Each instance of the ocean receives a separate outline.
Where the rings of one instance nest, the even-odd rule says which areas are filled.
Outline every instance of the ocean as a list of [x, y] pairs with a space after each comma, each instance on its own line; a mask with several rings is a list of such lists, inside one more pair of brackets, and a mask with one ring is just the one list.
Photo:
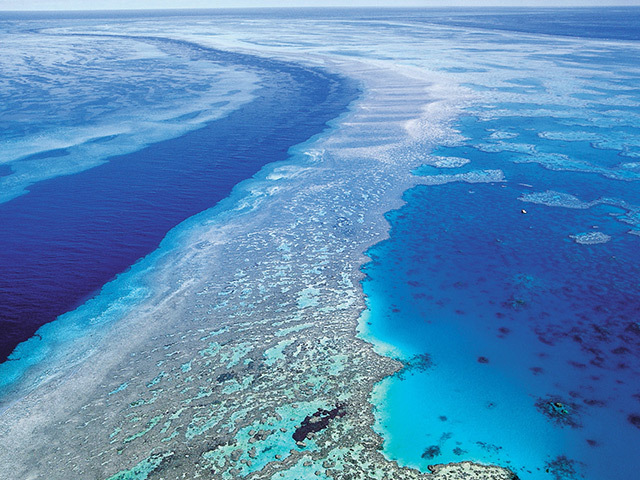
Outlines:
[[8, 23], [7, 46], [16, 49], [5, 56], [1, 92], [5, 109], [1, 143], [5, 149], [5, 172], [0, 179], [4, 201], [0, 206], [0, 305], [0, 360], [5, 360], [19, 343], [29, 339], [39, 327], [92, 298], [104, 284], [157, 247], [169, 230], [187, 218], [215, 205], [229, 195], [233, 186], [256, 173], [264, 165], [286, 159], [288, 148], [322, 131], [326, 122], [337, 116], [355, 95], [355, 88], [339, 78], [283, 63], [208, 49], [184, 42], [150, 38], [141, 39], [82, 36], [50, 36], [39, 31], [51, 26], [45, 20], [30, 21], [23, 25], [17, 20]]
[[[281, 248], [282, 270], [271, 277], [283, 297], [301, 287], [298, 320], [312, 312], [318, 320], [330, 310], [322, 307], [324, 283], [340, 276], [291, 253], [308, 240], [342, 241], [340, 251], [313, 250], [317, 258], [347, 258], [355, 235], [369, 236], [380, 224], [366, 224], [364, 204], [388, 211], [389, 237], [366, 250], [369, 261], [361, 267], [366, 308], [360, 315], [358, 334], [382, 354], [401, 361], [404, 368], [379, 382], [370, 397], [385, 458], [427, 473], [430, 465], [468, 460], [507, 467], [522, 479], [635, 479], [640, 428], [640, 296], [639, 292], [640, 180], [640, 8], [584, 9], [319, 9], [73, 14], [3, 14], [0, 18], [0, 106], [0, 360], [0, 386], [12, 392], [33, 366], [43, 366], [76, 339], [102, 332], [140, 305], [164, 255], [189, 250], [190, 234], [220, 218], [261, 190], [264, 180], [292, 182], [298, 189], [309, 217], [290, 224]], [[325, 148], [314, 160], [327, 182], [307, 184], [309, 154], [294, 145], [313, 145], [312, 138]], [[290, 261], [325, 280], [303, 286], [305, 275], [277, 284]], [[404, 75], [408, 90], [382, 94], [381, 73]], [[292, 339], [269, 357], [269, 367], [296, 345]], [[337, 121], [361, 107], [371, 119]], [[410, 186], [398, 208], [393, 182]], [[232, 308], [222, 301], [209, 309], [250, 309], [244, 299]], [[284, 196], [282, 214], [300, 206]], [[270, 230], [263, 220], [256, 220], [256, 236]], [[317, 478], [299, 465], [289, 474]], [[134, 391], [133, 380], [108, 394]], [[249, 257], [225, 258], [230, 265], [244, 265]], [[332, 178], [332, 171], [348, 171], [349, 178]], [[317, 223], [308, 233], [302, 226], [309, 218]], [[385, 143], [402, 145], [386, 156]], [[354, 172], [340, 162], [367, 167]], [[267, 196], [284, 195], [274, 186]], [[334, 210], [350, 212], [333, 220]]]
[[[627, 23], [638, 11], [594, 11], [586, 9], [451, 16], [437, 23], [490, 30], [526, 32], [523, 43], [551, 43], [549, 35], [608, 39], [573, 54], [550, 45], [546, 57], [554, 64], [584, 70], [578, 77], [539, 75], [537, 70], [516, 67], [505, 84], [491, 86], [491, 103], [468, 107], [457, 126], [466, 139], [458, 145], [435, 149], [432, 163], [415, 171], [419, 175], [439, 175], [436, 165], [450, 162], [455, 173], [501, 168], [507, 181], [499, 184], [452, 183], [416, 187], [405, 194], [406, 205], [386, 216], [391, 224], [390, 239], [370, 249], [364, 286], [369, 308], [364, 329], [378, 341], [398, 347], [407, 369], [379, 385], [378, 428], [384, 437], [387, 456], [403, 464], [419, 467], [469, 458], [510, 467], [522, 478], [612, 478], [634, 478], [639, 466], [635, 456], [640, 432], [640, 392], [638, 383], [640, 335], [638, 224], [640, 150], [638, 60], [625, 46], [635, 49], [639, 31]], [[487, 85], [468, 83], [474, 91], [489, 91]], [[582, 92], [571, 92], [570, 82], [579, 82]], [[472, 64], [484, 55], [479, 47]]]

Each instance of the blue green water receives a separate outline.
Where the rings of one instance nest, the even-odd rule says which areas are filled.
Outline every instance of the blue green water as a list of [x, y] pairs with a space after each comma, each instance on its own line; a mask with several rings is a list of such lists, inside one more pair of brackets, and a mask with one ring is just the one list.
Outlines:
[[[395, 347], [407, 368], [378, 386], [377, 428], [385, 438], [385, 454], [401, 463], [426, 469], [429, 464], [470, 460], [509, 466], [522, 479], [569, 479], [638, 478], [640, 434], [640, 256], [638, 228], [640, 138], [638, 72], [640, 61], [617, 43], [597, 53], [547, 55], [557, 63], [584, 70], [585, 95], [556, 96], [551, 104], [545, 94], [558, 93], [528, 72], [528, 77], [514, 70], [514, 81], [493, 90], [493, 98], [518, 93], [518, 100], [469, 107], [457, 126], [466, 139], [460, 146], [436, 149], [434, 155], [467, 158], [471, 163], [446, 171], [451, 174], [487, 169], [502, 169], [506, 182], [473, 184], [458, 182], [435, 186], [418, 186], [405, 194], [406, 206], [387, 215], [391, 226], [390, 239], [370, 249], [364, 284], [369, 310], [363, 318], [364, 337]], [[485, 22], [483, 29], [498, 24], [502, 28], [521, 17], [494, 17]], [[426, 165], [415, 173], [438, 176], [443, 171]], [[598, 37], [616, 29], [616, 25], [602, 22]], [[574, 21], [571, 16], [558, 15], [550, 25]], [[604, 78], [589, 77], [588, 70], [612, 73]], [[470, 88], [482, 92], [482, 85], [469, 83]]]

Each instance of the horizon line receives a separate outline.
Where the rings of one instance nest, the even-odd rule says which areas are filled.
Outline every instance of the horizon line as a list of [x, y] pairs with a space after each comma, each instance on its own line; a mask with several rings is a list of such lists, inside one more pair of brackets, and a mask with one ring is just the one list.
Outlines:
[[208, 11], [233, 10], [318, 10], [347, 9], [355, 10], [362, 9], [392, 10], [403, 9], [427, 10], [444, 9], [466, 9], [470, 10], [491, 9], [536, 9], [540, 10], [551, 9], [594, 9], [625, 8], [640, 8], [640, 5], [619, 4], [601, 5], [546, 5], [542, 6], [536, 5], [484, 5], [476, 6], [464, 4], [446, 6], [430, 5], [421, 6], [413, 5], [396, 5], [392, 6], [368, 5], [351, 6], [343, 5], [308, 6], [304, 5], [300, 6], [293, 5], [285, 6], [246, 6], [224, 7], [183, 7], [149, 8], [88, 9], [84, 8], [60, 9], [55, 10], [49, 9], [33, 9], [29, 10], [7, 9], [0, 9], [0, 13], [104, 13], [127, 12], [176, 12], [197, 11], [201, 12]]

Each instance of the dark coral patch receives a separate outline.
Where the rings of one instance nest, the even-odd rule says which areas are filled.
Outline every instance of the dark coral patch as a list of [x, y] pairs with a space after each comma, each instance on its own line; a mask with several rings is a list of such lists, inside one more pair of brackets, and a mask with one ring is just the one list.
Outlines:
[[513, 296], [512, 296], [504, 302], [502, 302], [502, 306], [505, 308], [518, 311], [528, 307], [527, 301], [525, 299]]
[[293, 439], [297, 442], [301, 442], [305, 440], [310, 433], [316, 433], [326, 428], [331, 420], [335, 418], [344, 416], [346, 413], [345, 404], [339, 403], [331, 410], [319, 409], [313, 414], [306, 417], [298, 428], [293, 432]]
[[402, 380], [404, 379], [406, 373], [416, 371], [420, 372], [424, 372], [430, 369], [435, 365], [431, 357], [428, 353], [421, 354], [415, 355], [408, 360], [403, 361], [404, 367], [399, 371], [396, 374], [397, 377]]
[[546, 472], [551, 474], [555, 480], [566, 480], [575, 479], [577, 475], [576, 462], [567, 458], [567, 457], [563, 455], [548, 463], [545, 468]]
[[499, 337], [503, 337], [509, 334], [512, 331], [507, 327], [503, 327], [505, 326], [498, 328], [499, 336]]
[[216, 380], [218, 383], [222, 383], [235, 378], [236, 374], [232, 372], [227, 372], [218, 376]]
[[640, 429], [640, 415], [633, 413], [635, 414], [630, 414], [628, 417], [628, 422], [635, 427]]
[[621, 346], [612, 350], [612, 353], [618, 355], [629, 353], [630, 351], [629, 349], [623, 346]]
[[428, 459], [432, 459], [441, 454], [441, 450], [439, 446], [437, 445], [433, 445], [426, 448], [421, 456], [423, 458]]
[[539, 334], [537, 338], [542, 343], [549, 346], [555, 346], [555, 344], [552, 339], [549, 338], [541, 334]]
[[580, 428], [581, 426], [578, 417], [578, 406], [574, 403], [565, 401], [555, 397], [539, 398], [535, 405], [538, 410], [554, 423], [559, 426], [569, 426], [573, 428]]
[[488, 452], [495, 454], [497, 454], [501, 449], [502, 451], [502, 447], [497, 445], [485, 442], [479, 441], [475, 443], [481, 448]]
[[635, 322], [628, 324], [628, 325], [625, 330], [630, 333], [640, 336], [640, 322]]

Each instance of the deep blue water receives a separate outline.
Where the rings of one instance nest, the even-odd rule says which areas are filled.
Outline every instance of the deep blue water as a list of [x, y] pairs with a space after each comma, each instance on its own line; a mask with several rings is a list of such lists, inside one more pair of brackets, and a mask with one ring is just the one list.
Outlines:
[[117, 19], [183, 17], [187, 16], [260, 18], [271, 18], [285, 21], [289, 19], [332, 19], [365, 21], [370, 20], [377, 21], [400, 20], [421, 23], [432, 23], [464, 27], [555, 35], [622, 40], [640, 40], [640, 7], [536, 8], [493, 7], [473, 8], [468, 7], [450, 8], [298, 8], [209, 9], [137, 11], [35, 12], [0, 12], [0, 19], [83, 19], [102, 18]]
[[[635, 453], [639, 431], [633, 423], [640, 410], [640, 389], [637, 378], [640, 343], [640, 308], [638, 239], [625, 233], [628, 229], [606, 215], [612, 210], [606, 207], [578, 210], [523, 204], [517, 198], [528, 190], [515, 182], [539, 174], [535, 186], [554, 187], [554, 182], [546, 182], [540, 167], [525, 166], [508, 172], [509, 184], [471, 185], [464, 183], [414, 189], [405, 195], [407, 206], [388, 215], [392, 228], [390, 240], [371, 249], [365, 286], [372, 312], [371, 328], [376, 337], [403, 349], [410, 364], [414, 355], [427, 355], [430, 361], [426, 371], [396, 382], [385, 405], [392, 456], [421, 462], [422, 467], [434, 462], [473, 459], [510, 466], [525, 478], [574, 478], [522, 475], [523, 465], [542, 474], [544, 466], [565, 455], [569, 462], [580, 462], [591, 455], [598, 459], [589, 465], [587, 478], [600, 478], [612, 467], [607, 459], [617, 458], [615, 473], [635, 471], [638, 466]], [[589, 230], [593, 224], [615, 237], [610, 243], [590, 246], [576, 245], [568, 235]], [[571, 414], [556, 418], [545, 411], [551, 401], [571, 405]], [[537, 423], [548, 421], [553, 428], [573, 432], [547, 432]], [[436, 445], [441, 455], [429, 456], [424, 453]], [[561, 446], [552, 445], [551, 437], [562, 437]], [[541, 459], [537, 465], [530, 463], [533, 456]], [[474, 388], [474, 382], [489, 386]]]
[[[78, 174], [59, 177], [32, 185], [27, 194], [0, 205], [0, 333], [0, 361], [5, 360], [17, 344], [31, 337], [39, 327], [82, 303], [109, 280], [155, 248], [170, 229], [185, 219], [214, 205], [229, 194], [233, 186], [254, 174], [265, 164], [286, 159], [288, 148], [307, 139], [323, 130], [326, 122], [338, 116], [356, 95], [355, 87], [341, 78], [290, 64], [209, 50], [184, 43], [147, 39], [152, 43], [161, 43], [164, 49], [193, 60], [206, 59], [250, 69], [260, 75], [261, 86], [256, 99], [226, 117], [175, 139], [160, 142], [133, 153], [112, 158], [105, 164]], [[46, 152], [49, 157], [64, 155], [64, 151]]]
[[623, 40], [640, 40], [640, 30], [638, 26], [640, 22], [640, 8], [635, 7], [607, 8], [519, 8], [487, 9], [461, 9], [456, 12], [440, 12], [430, 18], [423, 17], [425, 21], [447, 25], [495, 30], [513, 31], [537, 34]]
[[[640, 444], [640, 238], [628, 232], [638, 229], [640, 197], [637, 169], [640, 129], [632, 119], [638, 112], [638, 59], [621, 44], [599, 51], [591, 45], [582, 52], [554, 56], [556, 63], [611, 73], [579, 98], [588, 102], [579, 108], [558, 96], [553, 104], [543, 104], [546, 90], [532, 75], [495, 88], [497, 92], [522, 94], [528, 101], [513, 101], [469, 108], [470, 116], [459, 119], [458, 127], [467, 140], [459, 147], [437, 148], [435, 155], [469, 158], [470, 164], [445, 171], [425, 166], [416, 171], [422, 175], [454, 174], [486, 169], [502, 169], [506, 182], [473, 184], [462, 182], [416, 187], [405, 194], [406, 205], [386, 216], [391, 224], [390, 238], [367, 252], [373, 261], [363, 267], [368, 278], [363, 282], [369, 308], [364, 336], [396, 347], [407, 369], [381, 383], [376, 426], [385, 438], [385, 454], [403, 464], [426, 469], [429, 464], [466, 460], [494, 463], [510, 467], [523, 479], [572, 479], [637, 478], [640, 465], [636, 450]], [[457, 15], [437, 22], [492, 29], [605, 38], [637, 39], [637, 26], [630, 30], [625, 12], [612, 10], [602, 17], [583, 10], [525, 15], [486, 15], [461, 19]], [[608, 235], [606, 243], [579, 244], [574, 237], [583, 233]], [[607, 101], [620, 95], [622, 86], [629, 104], [612, 106]], [[546, 204], [522, 201], [550, 190]], [[531, 153], [517, 152], [518, 145], [531, 146]], [[589, 202], [608, 199], [590, 207], [575, 201]], [[469, 87], [482, 92], [483, 86], [469, 83]], [[487, 112], [491, 119], [479, 120]]]

